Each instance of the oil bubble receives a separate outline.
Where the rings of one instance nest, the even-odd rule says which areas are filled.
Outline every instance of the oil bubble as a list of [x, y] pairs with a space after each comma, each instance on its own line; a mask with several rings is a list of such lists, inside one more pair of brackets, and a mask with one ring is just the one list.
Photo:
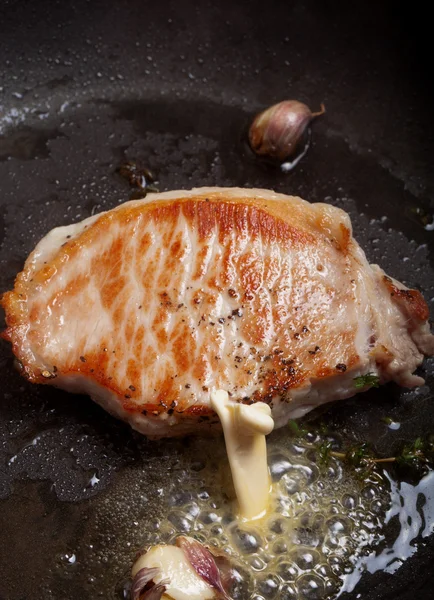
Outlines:
[[266, 599], [270, 599], [275, 598], [278, 592], [280, 583], [276, 576], [271, 575], [264, 579], [259, 579], [257, 584], [257, 588], [260, 594]]
[[192, 522], [184, 513], [180, 512], [172, 512], [168, 514], [168, 519], [175, 528], [175, 530], [181, 533], [187, 533], [191, 531], [192, 527]]
[[215, 512], [211, 511], [202, 511], [199, 516], [199, 520], [203, 523], [206, 524], [217, 523], [221, 521], [221, 517]]
[[297, 592], [297, 588], [292, 584], [290, 583], [286, 583], [281, 586], [281, 587], [279, 595], [280, 600], [296, 600], [298, 596]]
[[274, 542], [273, 547], [273, 553], [277, 555], [286, 553], [288, 549], [287, 540], [284, 538], [279, 538]]
[[272, 481], [276, 482], [280, 480], [283, 476], [291, 470], [292, 464], [285, 455], [279, 454], [273, 455], [269, 458], [270, 465], [269, 465]]
[[243, 530], [239, 527], [235, 527], [232, 532], [232, 538], [235, 544], [240, 551], [244, 554], [251, 554], [258, 551], [262, 544], [260, 538], [257, 534], [247, 531]]
[[315, 573], [303, 575], [298, 578], [296, 584], [298, 589], [299, 595], [299, 600], [323, 600], [325, 593], [325, 586], [323, 580]]
[[265, 569], [267, 565], [267, 563], [257, 556], [254, 556], [250, 562], [250, 567], [256, 571], [261, 571]]
[[296, 564], [289, 562], [283, 562], [279, 564], [278, 573], [284, 581], [294, 581], [300, 573], [300, 570]]
[[269, 522], [268, 526], [270, 530], [271, 531], [277, 534], [283, 534], [286, 529], [286, 524], [284, 520], [282, 519], [274, 519]]
[[358, 501], [357, 497], [353, 494], [344, 494], [341, 499], [341, 503], [343, 507], [350, 510], [354, 510], [357, 506], [358, 505]]
[[302, 489], [302, 482], [300, 477], [296, 475], [295, 477], [288, 477], [285, 481], [285, 485], [286, 493], [289, 495], [293, 495], [299, 493]]
[[215, 525], [210, 529], [210, 533], [215, 536], [220, 536], [223, 532], [224, 531], [222, 526], [220, 525]]
[[361, 493], [362, 497], [366, 500], [372, 500], [374, 499], [376, 495], [376, 491], [374, 487], [372, 486], [367, 486], [363, 488]]
[[302, 570], [310, 570], [318, 563], [320, 558], [319, 553], [313, 550], [306, 548], [298, 548], [290, 552], [289, 556], [294, 563]]

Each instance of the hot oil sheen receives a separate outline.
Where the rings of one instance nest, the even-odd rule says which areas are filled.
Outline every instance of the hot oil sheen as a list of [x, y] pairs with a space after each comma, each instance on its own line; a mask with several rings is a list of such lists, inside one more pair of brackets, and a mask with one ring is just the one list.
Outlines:
[[[396, 571], [405, 559], [416, 551], [415, 541], [433, 532], [434, 514], [434, 497], [430, 496], [433, 474], [428, 474], [417, 486], [397, 482], [379, 465], [361, 477], [341, 461], [332, 457], [325, 465], [318, 460], [318, 446], [326, 439], [317, 433], [308, 433], [299, 439], [291, 438], [285, 428], [268, 437], [268, 459], [272, 482], [270, 501], [266, 517], [251, 521], [239, 519], [223, 439], [191, 439], [177, 455], [163, 485], [154, 490], [149, 488], [149, 479], [136, 468], [124, 474], [120, 485], [116, 486], [96, 516], [96, 522], [110, 523], [113, 533], [103, 552], [95, 555], [93, 567], [116, 563], [121, 575], [115, 598], [127, 598], [129, 573], [136, 554], [154, 545], [174, 543], [178, 534], [188, 535], [211, 547], [219, 548], [227, 554], [235, 568], [235, 583], [231, 593], [234, 600], [253, 600], [284, 599], [315, 600], [338, 597], [342, 592], [354, 589], [364, 571]], [[155, 459], [148, 469], [159, 468]]]

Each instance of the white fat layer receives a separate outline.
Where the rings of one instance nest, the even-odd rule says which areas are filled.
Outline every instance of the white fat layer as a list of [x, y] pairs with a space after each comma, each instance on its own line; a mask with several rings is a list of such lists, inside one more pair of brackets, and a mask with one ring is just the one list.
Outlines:
[[261, 517], [265, 514], [268, 503], [270, 487], [270, 478], [267, 464], [266, 435], [273, 431], [274, 424], [269, 406], [261, 402], [251, 405], [243, 405], [230, 400], [226, 391], [219, 390], [211, 394], [211, 405], [218, 415], [222, 424], [233, 482], [239, 505], [241, 517], [249, 520]]
[[36, 271], [41, 268], [45, 262], [49, 262], [63, 244], [76, 238], [87, 228], [91, 226], [96, 221], [105, 213], [100, 213], [84, 220], [78, 223], [66, 226], [58, 227], [51, 230], [38, 244], [31, 255], [30, 263]]
[[165, 546], [155, 546], [137, 560], [132, 569], [132, 578], [143, 568], [158, 568], [160, 573], [153, 578], [154, 583], [159, 583], [163, 581], [167, 581], [165, 595], [174, 600], [210, 600], [216, 597], [214, 589], [200, 577], [191, 565], [182, 549], [171, 545]]

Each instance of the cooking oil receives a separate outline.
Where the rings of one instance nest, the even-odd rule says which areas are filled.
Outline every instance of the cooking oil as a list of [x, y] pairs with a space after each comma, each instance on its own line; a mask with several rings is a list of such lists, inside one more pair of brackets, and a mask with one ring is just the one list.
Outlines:
[[[135, 557], [153, 545], [174, 543], [178, 534], [190, 535], [206, 545], [225, 551], [234, 568], [235, 582], [230, 596], [235, 600], [270, 600], [274, 599], [313, 600], [336, 597], [343, 591], [352, 591], [365, 570], [385, 569], [389, 563], [395, 563], [396, 568], [415, 551], [414, 541], [419, 533], [431, 531], [434, 518], [434, 506], [429, 495], [431, 479], [418, 488], [409, 484], [398, 484], [383, 469], [373, 468], [362, 477], [338, 459], [331, 457], [326, 465], [318, 460], [318, 447], [324, 440], [320, 434], [307, 434], [301, 439], [294, 440], [284, 429], [271, 434], [268, 445], [272, 490], [268, 514], [260, 520], [248, 521], [239, 520], [223, 442], [220, 438], [192, 440], [182, 455], [178, 455], [163, 486], [153, 491], [149, 490], [149, 478], [143, 478], [139, 470], [133, 469], [111, 493], [97, 515], [97, 522], [111, 522], [113, 531], [106, 543], [99, 542], [94, 564], [116, 564], [122, 574], [116, 598], [127, 598], [129, 573]], [[394, 547], [384, 547], [385, 529], [399, 515]], [[425, 493], [424, 516], [420, 515], [414, 499]], [[407, 528], [408, 516], [413, 523], [410, 545], [405, 549], [401, 540], [409, 539]], [[399, 517], [402, 506], [406, 517]]]

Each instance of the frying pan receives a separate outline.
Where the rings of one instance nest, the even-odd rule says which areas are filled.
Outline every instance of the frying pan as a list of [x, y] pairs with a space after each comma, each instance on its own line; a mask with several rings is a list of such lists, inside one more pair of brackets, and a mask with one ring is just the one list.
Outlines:
[[[8, 290], [34, 244], [54, 226], [69, 224], [128, 199], [129, 189], [115, 170], [126, 159], [141, 161], [157, 174], [160, 191], [204, 185], [263, 187], [337, 205], [351, 213], [355, 234], [372, 262], [379, 262], [391, 275], [422, 291], [432, 310], [434, 299], [434, 272], [431, 223], [434, 206], [432, 83], [427, 66], [429, 38], [422, 14], [407, 6], [403, 13], [396, 3], [273, 2], [149, 2], [132, 0], [49, 2], [3, 1], [0, 14], [0, 291]], [[118, 564], [103, 553], [128, 524], [116, 519], [116, 502], [133, 503], [135, 474], [140, 470], [149, 491], [142, 507], [151, 520], [161, 509], [155, 490], [161, 490], [190, 440], [151, 443], [112, 418], [86, 398], [28, 384], [13, 369], [10, 347], [0, 345], [0, 600], [122, 598], [121, 574], [135, 553], [126, 546]], [[326, 419], [354, 439], [369, 441], [378, 452], [393, 452], [401, 443], [434, 430], [433, 361], [428, 359], [421, 370], [428, 384], [415, 391], [402, 391], [391, 385], [329, 408]], [[328, 114], [315, 123], [310, 151], [289, 175], [255, 161], [245, 146], [244, 135], [251, 117], [266, 106], [289, 97], [304, 101], [315, 111], [323, 101]], [[418, 552], [393, 575], [366, 575], [348, 598], [432, 598], [434, 545], [432, 536], [419, 544]], [[379, 435], [380, 421], [386, 415], [402, 423], [400, 431]]]

